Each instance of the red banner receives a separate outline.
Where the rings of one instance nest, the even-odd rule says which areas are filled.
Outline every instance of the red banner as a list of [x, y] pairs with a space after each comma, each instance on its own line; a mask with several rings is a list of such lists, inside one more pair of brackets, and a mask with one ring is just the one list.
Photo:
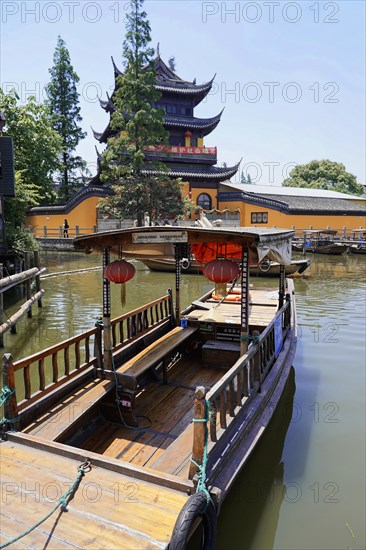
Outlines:
[[204, 154], [211, 155], [217, 155], [217, 147], [194, 147], [172, 146], [149, 146], [145, 149], [150, 152], [159, 152], [179, 154], [185, 154], [189, 155], [190, 154], [195, 155], [193, 154], [206, 155]]

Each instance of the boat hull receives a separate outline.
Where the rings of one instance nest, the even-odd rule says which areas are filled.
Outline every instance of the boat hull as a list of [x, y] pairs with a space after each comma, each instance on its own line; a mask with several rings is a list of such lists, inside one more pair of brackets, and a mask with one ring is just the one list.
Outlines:
[[[140, 261], [152, 271], [169, 272], [175, 272], [175, 263], [173, 259], [168, 258], [164, 259], [145, 259]], [[250, 273], [251, 276], [272, 277], [278, 277], [280, 273], [280, 264], [276, 262], [271, 262], [269, 268], [265, 267], [261, 267], [257, 265], [253, 265], [249, 267]], [[288, 276], [297, 273], [302, 274], [308, 266], [309, 267], [310, 263], [308, 259], [304, 259], [302, 260], [298, 260], [292, 261], [290, 265], [285, 266], [285, 274]], [[197, 262], [192, 261], [187, 268], [182, 267], [182, 273], [193, 274], [198, 274], [202, 273], [200, 266]]]
[[355, 246], [351, 246], [348, 248], [348, 252], [351, 254], [360, 255], [366, 255], [366, 248], [365, 246], [359, 247]]

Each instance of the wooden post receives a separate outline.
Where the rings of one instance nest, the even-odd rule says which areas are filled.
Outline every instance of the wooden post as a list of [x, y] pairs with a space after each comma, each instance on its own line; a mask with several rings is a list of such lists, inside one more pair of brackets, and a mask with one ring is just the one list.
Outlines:
[[[3, 359], [3, 388], [7, 387], [11, 390], [15, 390], [14, 368], [11, 354], [4, 354]], [[18, 415], [17, 403], [15, 391], [4, 405], [4, 417], [10, 420], [16, 418]]]
[[279, 291], [279, 302], [278, 309], [281, 309], [284, 303], [285, 291], [285, 267], [282, 263], [280, 266]]
[[242, 297], [241, 306], [241, 319], [240, 342], [240, 354], [241, 356], [245, 354], [248, 348], [249, 341], [247, 339], [249, 335], [249, 254], [248, 247], [245, 243], [242, 247], [242, 263], [241, 286], [241, 293]]
[[[39, 271], [40, 267], [39, 257], [39, 253], [38, 251], [34, 251], [34, 261], [35, 265], [38, 269]], [[35, 277], [36, 285], [36, 291], [37, 293], [41, 291], [41, 288], [40, 275], [38, 275]], [[42, 298], [38, 299], [38, 307], [41, 308], [42, 308]]]
[[201, 465], [203, 460], [205, 441], [205, 431], [207, 428], [207, 423], [203, 421], [206, 417], [206, 402], [205, 404], [206, 389], [202, 386], [198, 386], [195, 391], [194, 414], [194, 420], [198, 420], [194, 423], [193, 440], [192, 461], [191, 461], [189, 473], [189, 479], [193, 479], [198, 472], [198, 468], [196, 464]]
[[104, 277], [104, 273], [105, 267], [109, 264], [110, 260], [110, 252], [108, 248], [105, 248], [103, 255], [103, 325], [104, 347], [104, 355], [103, 357], [104, 369], [111, 370], [112, 368], [112, 355], [111, 324], [110, 325], [111, 310], [110, 281]]
[[[27, 301], [31, 299], [31, 279], [27, 279], [25, 283], [26, 287], [26, 297]], [[24, 253], [25, 267], [25, 271], [29, 270], [30, 268], [30, 252], [28, 251]], [[30, 307], [27, 312], [27, 314], [28, 318], [32, 318], [32, 308]]]
[[80, 234], [80, 230], [79, 225], [76, 225], [75, 228], [76, 236], [79, 236]]
[[97, 361], [97, 368], [100, 368], [103, 372], [104, 368], [103, 362], [102, 345], [102, 327], [101, 322], [101, 318], [100, 321], [97, 321], [96, 324], [97, 331], [96, 332], [94, 342], [94, 356], [96, 357]]
[[181, 262], [180, 264], [181, 256], [181, 250], [179, 245], [177, 244], [175, 247], [175, 256], [176, 278], [176, 294], [175, 315], [176, 325], [179, 326], [180, 322], [180, 289], [181, 267]]
[[[0, 290], [0, 326], [2, 325], [3, 321], [3, 294]], [[1, 332], [0, 337], [0, 348], [3, 348], [4, 346], [3, 334]], [[0, 263], [0, 279], [4, 278], [3, 277], [3, 265], [4, 264]]]
[[61, 226], [59, 226], [59, 238], [63, 238], [63, 227]]
[[43, 237], [46, 238], [47, 238], [47, 226], [43, 226]]

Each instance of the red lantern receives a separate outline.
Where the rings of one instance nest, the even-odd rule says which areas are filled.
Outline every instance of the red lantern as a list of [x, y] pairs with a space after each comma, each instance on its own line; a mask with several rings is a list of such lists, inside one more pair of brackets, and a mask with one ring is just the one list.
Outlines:
[[136, 270], [134, 266], [130, 263], [125, 260], [117, 260], [112, 262], [107, 265], [104, 271], [104, 277], [110, 281], [118, 284], [128, 282], [134, 275]]
[[239, 275], [240, 271], [237, 263], [227, 259], [217, 259], [211, 261], [207, 263], [203, 270], [204, 275], [210, 280], [216, 283], [225, 283], [233, 280]]

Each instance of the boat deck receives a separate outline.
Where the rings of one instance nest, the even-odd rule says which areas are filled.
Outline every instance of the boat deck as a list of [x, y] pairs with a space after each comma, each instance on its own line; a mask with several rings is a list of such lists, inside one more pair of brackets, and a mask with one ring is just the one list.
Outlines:
[[[137, 479], [130, 475], [97, 465], [91, 456], [92, 470], [86, 473], [67, 507], [67, 512], [61, 512], [60, 507], [44, 523], [11, 546], [18, 549], [25, 548], [69, 549], [82, 548], [99, 549], [103, 548], [134, 549], [163, 549], [168, 544], [177, 516], [189, 496], [183, 492], [141, 479]], [[0, 443], [2, 466], [1, 470], [2, 484], [1, 528], [0, 542], [4, 544], [14, 537], [24, 532], [48, 514], [75, 480], [78, 468], [83, 460], [63, 456], [65, 452], [54, 453], [40, 448], [33, 448], [31, 439], [21, 441], [22, 434], [9, 434], [9, 440]]]
[[[187, 479], [193, 435], [190, 429], [183, 439], [172, 447], [181, 449], [177, 454], [171, 449], [168, 456], [163, 456], [165, 452], [192, 423], [194, 396], [194, 392], [197, 385], [203, 385], [207, 388], [211, 387], [219, 380], [223, 373], [221, 369], [205, 367], [201, 366], [201, 361], [186, 357], [176, 363], [169, 373], [169, 384], [151, 383], [137, 396], [135, 409], [135, 413], [139, 423], [139, 429], [126, 428], [121, 426], [121, 422], [107, 422], [102, 418], [91, 435], [77, 445], [85, 449], [128, 462], [134, 465], [160, 470]], [[185, 441], [188, 437], [189, 444]]]

